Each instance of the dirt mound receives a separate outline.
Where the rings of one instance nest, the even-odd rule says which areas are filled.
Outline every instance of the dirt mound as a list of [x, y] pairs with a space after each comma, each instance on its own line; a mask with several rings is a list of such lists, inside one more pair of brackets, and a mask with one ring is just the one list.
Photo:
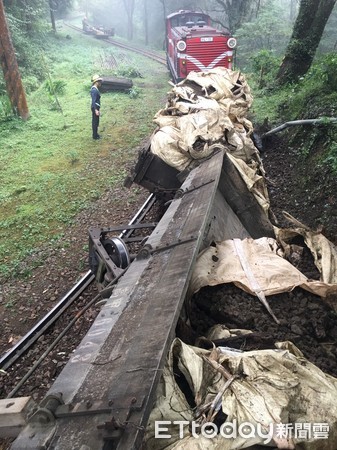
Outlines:
[[[337, 178], [332, 168], [327, 165], [323, 165], [321, 161], [322, 157], [318, 145], [316, 151], [307, 156], [296, 146], [289, 145], [289, 136], [285, 133], [268, 139], [263, 142], [262, 160], [268, 180], [268, 188], [271, 204], [271, 208], [277, 220], [277, 225], [281, 227], [289, 227], [290, 223], [284, 218], [283, 211], [287, 212], [312, 229], [319, 230], [332, 242], [337, 245], [336, 227], [337, 223], [337, 191], [336, 186]], [[297, 142], [302, 140], [298, 138]]]
[[[246, 293], [232, 284], [225, 284], [220, 286], [202, 288], [192, 299], [191, 325], [200, 336], [205, 335], [211, 326], [218, 324], [222, 324], [231, 329], [244, 329], [251, 330], [253, 334], [228, 339], [218, 340], [214, 344], [245, 350], [251, 350], [267, 348], [273, 348], [274, 343], [287, 340], [293, 342], [303, 353], [306, 358], [328, 374], [337, 377], [337, 313], [320, 298], [301, 289], [297, 288], [291, 292], [267, 297], [269, 305], [280, 322], [278, 325], [256, 297]], [[210, 341], [201, 340], [201, 345], [207, 348], [211, 345]]]

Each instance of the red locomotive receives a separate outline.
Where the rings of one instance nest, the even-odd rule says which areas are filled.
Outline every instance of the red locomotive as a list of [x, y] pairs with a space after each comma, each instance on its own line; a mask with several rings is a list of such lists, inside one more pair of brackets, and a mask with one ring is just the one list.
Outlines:
[[232, 36], [228, 30], [219, 30], [211, 26], [211, 18], [206, 14], [199, 12], [181, 10], [166, 17], [166, 41], [167, 63], [175, 84], [185, 78], [190, 71], [206, 71], [220, 66], [231, 69], [233, 61], [233, 51], [236, 46], [236, 39]]

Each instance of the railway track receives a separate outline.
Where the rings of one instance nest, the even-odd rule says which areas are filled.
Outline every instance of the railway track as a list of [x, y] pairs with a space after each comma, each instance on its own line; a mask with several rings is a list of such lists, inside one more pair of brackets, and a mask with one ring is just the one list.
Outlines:
[[[101, 38], [103, 41], [115, 46], [119, 47], [123, 49], [137, 53], [147, 57], [157, 62], [166, 66], [166, 58], [162, 56], [157, 52], [146, 49], [144, 49], [124, 43], [110, 37]], [[85, 34], [82, 28], [76, 26], [68, 23], [64, 23], [64, 25], [78, 32]]]
[[[29, 395], [32, 389], [36, 392], [35, 400], [39, 401], [43, 396], [52, 382], [51, 378], [47, 380], [50, 373], [52, 378], [57, 376], [60, 370], [67, 362], [67, 358], [64, 354], [60, 340], [69, 333], [77, 320], [88, 311], [93, 318], [98, 312], [94, 307], [96, 302], [104, 295], [108, 295], [112, 290], [111, 283], [105, 281], [101, 283], [96, 279], [96, 284], [101, 291], [105, 291], [93, 297], [93, 284], [96, 275], [90, 269], [32, 329], [7, 352], [0, 357], [0, 369], [7, 373], [8, 377], [5, 381], [5, 387], [0, 385], [2, 391], [6, 398], [12, 398], [18, 395]], [[142, 226], [137, 227], [144, 219], [151, 209], [156, 201], [155, 196], [151, 194], [127, 226], [117, 227], [105, 230], [105, 236], [112, 232], [120, 232], [119, 237], [111, 239], [114, 246], [113, 251], [121, 252], [123, 258], [124, 252], [129, 245], [133, 250], [143, 239], [133, 236], [141, 231]], [[142, 49], [123, 43], [111, 38], [105, 38], [104, 41], [112, 45], [141, 54], [161, 64], [166, 65], [166, 59], [155, 52]], [[45, 368], [50, 366], [49, 359], [59, 359], [58, 354], [63, 355], [57, 363], [59, 368], [49, 370]], [[74, 343], [72, 349], [76, 348], [83, 333], [87, 332], [88, 325], [81, 325], [82, 332]], [[100, 239], [102, 230], [91, 229], [92, 239]], [[123, 269], [115, 273], [116, 281], [127, 271]], [[79, 32], [84, 33], [81, 28], [69, 24], [65, 25]], [[43, 351], [41, 355], [37, 353], [41, 346], [40, 341], [44, 340]], [[44, 380], [36, 391], [35, 380]], [[63, 319], [62, 325], [57, 324]], [[84, 302], [78, 300], [84, 297]], [[30, 382], [33, 377], [33, 384]], [[48, 334], [48, 338], [44, 337]]]
[[[110, 277], [109, 283], [98, 283], [94, 272], [90, 269], [31, 330], [7, 352], [0, 357], [0, 369], [9, 373], [6, 382], [6, 398], [12, 398], [19, 392], [23, 394], [30, 391], [25, 390], [25, 385], [33, 374], [41, 365], [52, 351], [57, 354], [58, 350], [63, 354], [59, 341], [70, 332], [76, 321], [82, 317], [89, 309], [95, 311], [95, 303], [112, 291], [114, 284], [128, 268], [124, 266], [119, 273], [119, 268], [112, 263], [117, 272], [115, 277]], [[151, 194], [132, 218], [128, 224], [104, 229], [105, 236], [119, 232], [119, 237], [111, 237], [111, 242], [117, 242], [113, 257], [116, 257], [116, 251], [121, 259], [125, 256], [125, 251], [129, 255], [128, 246], [134, 246], [145, 238], [141, 233], [154, 227], [155, 223], [144, 225], [144, 221], [154, 207], [156, 200], [155, 196]], [[42, 339], [45, 343], [41, 357], [39, 356], [35, 345], [37, 341]], [[102, 291], [98, 294], [92, 289], [92, 285], [96, 278], [96, 284]], [[99, 241], [103, 229], [99, 229], [98, 237]], [[98, 313], [97, 307], [96, 312], [92, 312], [91, 317]], [[79, 340], [73, 345], [74, 349], [78, 345]], [[91, 233], [95, 234], [95, 229], [90, 229]], [[64, 356], [61, 365], [66, 363]], [[62, 325], [57, 324], [62, 318]], [[87, 327], [82, 333], [82, 338], [86, 331]], [[48, 333], [48, 338], [43, 337]], [[134, 236], [135, 232], [140, 235]], [[78, 302], [81, 296], [82, 301]], [[43, 388], [39, 394], [43, 393]]]
[[95, 277], [91, 270], [82, 277], [70, 291], [66, 293], [56, 305], [17, 343], [7, 352], [0, 357], [0, 369], [6, 370], [12, 366], [25, 352], [29, 350], [36, 341], [38, 339], [46, 332], [65, 311], [90, 285], [94, 281]]

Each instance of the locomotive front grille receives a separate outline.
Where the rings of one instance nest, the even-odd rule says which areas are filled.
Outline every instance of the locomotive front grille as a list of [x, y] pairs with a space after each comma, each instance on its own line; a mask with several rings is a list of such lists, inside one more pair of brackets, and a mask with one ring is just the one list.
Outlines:
[[187, 41], [186, 56], [186, 62], [187, 72], [194, 70], [205, 70], [216, 67], [225, 65], [224, 60], [229, 56], [224, 56], [223, 58], [219, 58], [222, 54], [229, 50], [225, 42], [226, 41], [200, 42], [200, 37], [197, 41]]

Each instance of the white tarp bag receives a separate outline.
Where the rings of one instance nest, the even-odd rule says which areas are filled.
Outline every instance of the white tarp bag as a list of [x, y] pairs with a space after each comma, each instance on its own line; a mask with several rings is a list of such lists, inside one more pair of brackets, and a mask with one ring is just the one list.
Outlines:
[[167, 163], [181, 171], [185, 170], [193, 161], [207, 157], [211, 154], [210, 148], [215, 144], [226, 145], [227, 151], [238, 158], [242, 158], [247, 164], [258, 157], [258, 152], [251, 139], [253, 125], [246, 117], [248, 110], [253, 102], [249, 87], [243, 75], [225, 68], [215, 68], [206, 73], [202, 72], [192, 72], [181, 82], [173, 87], [168, 96], [167, 106], [156, 114], [154, 121], [159, 127], [151, 139], [151, 152], [157, 155]]
[[[325, 297], [333, 293], [337, 294], [337, 284], [310, 280], [280, 254], [280, 249], [276, 240], [271, 238], [261, 238], [256, 240], [248, 238], [243, 240], [233, 239], [219, 242], [200, 253], [194, 268], [189, 289], [191, 295], [195, 293], [205, 286], [214, 286], [225, 283], [233, 283], [246, 292], [255, 295], [261, 294], [267, 296], [290, 291], [296, 287], [300, 287], [320, 297]], [[330, 247], [326, 245], [326, 250], [330, 256], [333, 249], [333, 243]]]
[[[337, 434], [337, 379], [327, 375], [314, 365], [305, 359], [301, 353], [293, 344], [286, 342], [278, 343], [278, 349], [243, 352], [219, 347], [210, 351], [188, 346], [176, 338], [172, 345], [157, 394], [157, 398], [147, 428], [145, 449], [150, 450], [206, 450], [227, 450], [247, 448], [257, 444], [285, 449], [318, 450], [336, 450]], [[193, 396], [195, 405], [191, 406], [176, 380], [174, 367], [179, 368], [180, 372], [177, 376], [183, 378]], [[213, 422], [222, 410], [222, 421]]]

